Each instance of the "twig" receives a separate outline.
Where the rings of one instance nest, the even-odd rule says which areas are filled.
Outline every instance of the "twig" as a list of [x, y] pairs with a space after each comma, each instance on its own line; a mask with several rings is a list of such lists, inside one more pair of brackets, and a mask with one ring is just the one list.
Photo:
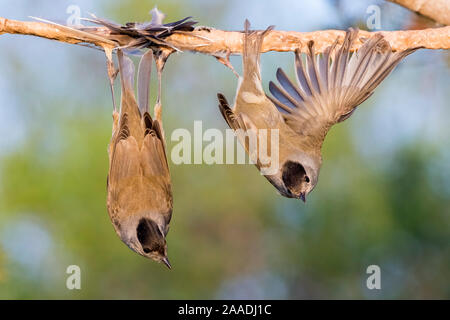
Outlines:
[[93, 37], [89, 37], [81, 32], [70, 32], [64, 28], [56, 25], [40, 22], [20, 21], [7, 19], [0, 17], [0, 34], [6, 33], [13, 34], [31, 35], [59, 41], [73, 44], [86, 43], [90, 43], [102, 47], [115, 47], [116, 43], [106, 38], [100, 38], [94, 39]]
[[[88, 28], [82, 28], [79, 33], [75, 32], [70, 32], [65, 28], [46, 23], [10, 20], [0, 17], [0, 34], [4, 33], [30, 35], [51, 39], [74, 44], [89, 43], [105, 48], [112, 48], [124, 45], [131, 40], [126, 36], [112, 36], [107, 29], [102, 27]], [[174, 34], [165, 39], [170, 44], [184, 51], [192, 51], [216, 56], [241, 53], [242, 47], [242, 31], [226, 31], [203, 27], [199, 27], [191, 33]], [[280, 31], [272, 31], [265, 37], [261, 52], [276, 51], [281, 52], [294, 51], [298, 49], [305, 51], [308, 40], [315, 40], [315, 52], [321, 52], [339, 37], [343, 39], [345, 31], [335, 30], [325, 30], [310, 32]], [[408, 48], [421, 46], [430, 49], [450, 49], [450, 26], [445, 27], [419, 30], [397, 31], [384, 31], [380, 32], [390, 44], [393, 51], [404, 50]], [[375, 32], [360, 31], [359, 38], [367, 38], [373, 36]], [[358, 49], [361, 45], [361, 41], [356, 41], [352, 50]], [[98, 36], [94, 39], [87, 36], [89, 33]]]

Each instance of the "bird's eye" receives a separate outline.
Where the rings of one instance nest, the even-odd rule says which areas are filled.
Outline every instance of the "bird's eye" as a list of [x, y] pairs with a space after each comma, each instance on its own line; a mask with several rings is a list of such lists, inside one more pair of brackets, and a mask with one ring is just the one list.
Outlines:
[[310, 181], [310, 180], [308, 176], [305, 176], [305, 180], [308, 184]]
[[146, 248], [143, 249], [144, 253], [148, 253], [146, 254], [150, 253], [150, 249]]

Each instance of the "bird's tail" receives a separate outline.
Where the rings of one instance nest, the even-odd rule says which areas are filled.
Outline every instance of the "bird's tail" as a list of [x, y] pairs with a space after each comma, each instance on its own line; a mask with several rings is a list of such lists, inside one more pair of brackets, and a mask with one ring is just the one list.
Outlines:
[[250, 31], [250, 22], [246, 19], [244, 26], [245, 30], [243, 48], [243, 76], [245, 84], [253, 84], [257, 85], [259, 90], [262, 90], [262, 88], [259, 84], [261, 83], [260, 64], [260, 58], [261, 48], [264, 38], [275, 26], [269, 26], [266, 30], [262, 31]]
[[[141, 115], [134, 91], [134, 82], [135, 68], [132, 60], [127, 56], [119, 49], [117, 53], [119, 67], [119, 71], [121, 86], [121, 94], [120, 117], [120, 124], [127, 122], [130, 129], [136, 128], [140, 128], [141, 124]], [[136, 134], [135, 132], [131, 132], [132, 135]], [[126, 120], [123, 118], [127, 118]]]

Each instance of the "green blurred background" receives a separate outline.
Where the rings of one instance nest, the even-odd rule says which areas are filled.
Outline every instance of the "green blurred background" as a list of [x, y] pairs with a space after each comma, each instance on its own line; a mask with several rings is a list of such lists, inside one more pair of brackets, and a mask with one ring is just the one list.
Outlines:
[[[324, 163], [319, 183], [306, 204], [277, 195], [274, 188], [250, 165], [170, 165], [173, 180], [174, 210], [168, 241], [172, 271], [132, 252], [117, 237], [108, 218], [105, 204], [108, 161], [106, 148], [111, 134], [111, 104], [103, 52], [92, 49], [25, 36], [0, 35], [0, 299], [147, 299], [288, 298], [376, 299], [383, 298], [450, 298], [450, 125], [449, 57], [447, 52], [422, 50], [407, 58], [348, 121], [332, 129], [323, 145]], [[148, 12], [155, 4], [167, 15], [166, 22], [192, 15], [200, 24], [228, 30], [240, 30], [246, 17], [257, 29], [274, 23], [278, 30], [306, 31], [354, 26], [366, 29], [367, 7], [373, 3], [381, 7], [381, 26], [383, 30], [422, 28], [433, 24], [385, 1], [237, 1], [97, 1], [10, 1], [2, 0], [0, 16], [27, 21], [31, 15], [63, 22], [70, 15], [65, 11], [69, 5], [78, 5], [84, 17], [90, 12], [120, 22], [150, 20]], [[234, 75], [211, 57], [184, 52], [169, 59], [164, 76], [164, 121], [169, 153], [176, 142], [170, 141], [170, 133], [177, 128], [193, 129], [193, 120], [203, 120], [203, 128], [227, 128], [217, 109], [216, 93], [221, 91], [232, 101], [237, 83]], [[262, 56], [263, 82], [266, 89], [279, 65], [293, 77], [293, 53], [267, 53]], [[66, 267], [74, 264], [81, 267], [81, 290], [67, 290], [66, 285]], [[381, 266], [381, 290], [368, 290], [366, 268], [374, 264]], [[240, 56], [231, 60], [240, 72]], [[152, 102], [157, 84], [152, 82]]]

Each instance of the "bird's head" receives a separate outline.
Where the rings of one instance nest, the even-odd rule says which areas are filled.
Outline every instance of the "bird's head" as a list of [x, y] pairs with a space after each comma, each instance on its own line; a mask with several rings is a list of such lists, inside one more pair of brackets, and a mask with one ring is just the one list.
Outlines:
[[302, 163], [288, 160], [283, 164], [281, 174], [281, 178], [286, 192], [285, 196], [292, 198], [302, 199], [306, 203], [306, 197], [314, 188], [317, 182], [318, 178], [318, 173], [311, 167]]
[[121, 224], [116, 226], [116, 230], [123, 242], [131, 249], [137, 253], [147, 258], [149, 258], [157, 262], [165, 264], [171, 270], [171, 266], [167, 257], [167, 245], [165, 237], [165, 227], [161, 224], [156, 223], [153, 219], [146, 217], [136, 217], [132, 217], [128, 219]]
[[290, 198], [302, 199], [306, 203], [306, 196], [313, 190], [317, 183], [320, 168], [321, 160], [306, 154], [298, 154], [284, 160], [280, 166], [277, 174], [273, 176], [266, 176], [273, 185], [277, 188], [281, 195]]

